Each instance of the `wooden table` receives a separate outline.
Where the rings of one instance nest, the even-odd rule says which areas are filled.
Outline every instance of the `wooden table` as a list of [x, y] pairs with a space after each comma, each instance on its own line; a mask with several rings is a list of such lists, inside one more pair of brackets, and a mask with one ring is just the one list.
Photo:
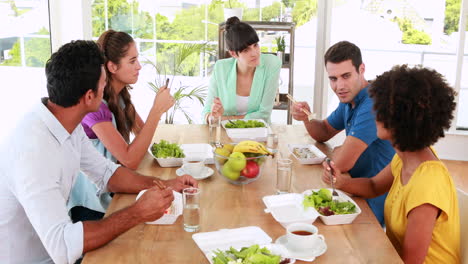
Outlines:
[[[275, 160], [269, 157], [258, 180], [246, 185], [238, 186], [229, 183], [215, 172], [213, 176], [198, 183], [202, 189], [201, 206], [201, 232], [215, 231], [219, 229], [257, 226], [263, 229], [274, 241], [279, 237], [285, 234], [285, 230], [271, 215], [264, 212], [263, 196], [275, 194], [276, 172]], [[139, 224], [106, 245], [86, 254], [83, 263], [172, 263], [176, 264], [193, 263], [210, 263], [192, 239], [192, 233], [183, 231], [183, 217], [181, 216], [173, 225], [163, 226]], [[325, 237], [328, 248], [324, 254], [315, 259], [313, 263], [403, 263], [364, 200], [353, 197], [363, 211], [351, 225], [326, 226], [318, 218], [314, 223]], [[163, 139], [180, 143], [202, 143], [208, 141], [208, 129], [206, 125], [159, 125], [153, 143]], [[320, 179], [322, 171], [321, 165], [301, 165], [293, 158], [293, 167], [292, 192], [300, 192], [313, 188], [327, 187]], [[287, 143], [314, 143], [302, 125], [285, 126], [285, 132], [279, 135], [281, 152], [287, 153]], [[148, 154], [141, 163], [138, 171], [143, 174], [157, 176], [165, 179], [174, 178], [176, 168], [161, 168], [153, 158]], [[108, 210], [107, 215], [125, 207], [134, 202], [136, 195], [116, 194]], [[330, 145], [317, 143], [315, 145], [328, 155], [331, 149]], [[222, 142], [230, 142], [225, 133], [222, 137]], [[297, 261], [298, 264], [307, 262]]]

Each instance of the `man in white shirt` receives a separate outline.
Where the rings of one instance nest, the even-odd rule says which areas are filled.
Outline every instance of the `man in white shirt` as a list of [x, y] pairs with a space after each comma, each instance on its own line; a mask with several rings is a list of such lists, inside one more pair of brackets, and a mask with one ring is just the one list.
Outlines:
[[[102, 246], [137, 224], [160, 218], [173, 200], [172, 190], [179, 191], [190, 186], [197, 186], [197, 182], [188, 175], [163, 182], [168, 188], [161, 190], [155, 186], [153, 177], [144, 176], [105, 159], [94, 147], [85, 134], [80, 122], [87, 113], [97, 110], [102, 100], [106, 77], [103, 65], [104, 60], [96, 44], [91, 41], [76, 41], [65, 45], [52, 55], [46, 65], [47, 85], [49, 98], [44, 98], [19, 124], [10, 136], [0, 148], [0, 263], [73, 263], [84, 253]], [[99, 221], [71, 222], [66, 205], [71, 188], [80, 169], [84, 171], [103, 192], [137, 193], [144, 189], [149, 189], [137, 202]]]

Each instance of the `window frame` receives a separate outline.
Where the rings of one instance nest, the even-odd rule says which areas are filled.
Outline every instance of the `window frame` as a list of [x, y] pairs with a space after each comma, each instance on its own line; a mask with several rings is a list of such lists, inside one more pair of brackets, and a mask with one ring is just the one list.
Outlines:
[[[52, 52], [56, 51], [60, 46], [74, 39], [92, 39], [92, 0], [71, 1], [66, 4], [59, 0], [49, 0], [49, 5], [51, 40]], [[325, 51], [330, 45], [330, 40], [333, 2], [325, 0], [318, 0], [317, 7], [317, 18], [318, 22], [316, 36], [316, 52], [314, 90], [310, 95], [313, 97], [313, 109], [319, 118], [326, 118], [328, 103], [329, 84], [326, 75], [324, 64], [322, 58]], [[457, 130], [456, 126], [457, 122], [459, 106], [459, 97], [457, 96], [457, 106], [454, 119], [452, 126], [446, 133], [446, 137], [440, 140], [436, 145], [439, 150], [439, 154], [441, 158], [464, 160], [468, 160], [468, 156], [459, 146], [468, 145], [468, 131]], [[457, 54], [457, 67], [455, 83], [454, 87], [458, 94], [460, 90], [465, 38], [465, 32], [460, 30]], [[462, 0], [460, 14], [459, 28], [463, 28], [468, 20], [468, 0]], [[70, 18], [74, 18], [75, 23], [69, 23]]]

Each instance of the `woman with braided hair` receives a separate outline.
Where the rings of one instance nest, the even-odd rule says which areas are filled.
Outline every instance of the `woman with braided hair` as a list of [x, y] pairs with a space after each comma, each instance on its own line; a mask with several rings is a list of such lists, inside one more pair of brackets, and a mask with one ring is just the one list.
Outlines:
[[[374, 102], [378, 138], [390, 141], [397, 152], [390, 164], [373, 178], [351, 178], [344, 175], [332, 164], [335, 186], [346, 192], [369, 198], [388, 192], [384, 208], [384, 216], [387, 235], [405, 263], [460, 263], [460, 230], [458, 201], [455, 187], [449, 172], [432, 147], [450, 126], [455, 106], [455, 93], [442, 75], [434, 70], [420, 67], [411, 68], [405, 65], [397, 66], [379, 76], [371, 84], [369, 93]], [[330, 167], [324, 163], [325, 172], [323, 178], [326, 183], [330, 183]]]
[[[154, 100], [153, 104], [145, 123], [136, 111], [129, 92], [130, 85], [137, 82], [141, 66], [138, 60], [138, 50], [132, 37], [126, 33], [109, 30], [101, 35], [97, 42], [105, 57], [105, 68], [107, 76], [107, 80], [104, 92], [103, 100], [98, 111], [87, 114], [81, 123], [87, 135], [94, 144], [97, 150], [110, 159], [132, 169], [136, 169], [143, 158], [151, 142], [161, 116], [175, 103], [167, 87], [161, 87]], [[71, 196], [68, 202], [68, 206], [73, 221], [101, 219], [111, 199], [110, 193], [106, 193], [97, 198], [97, 190], [94, 184], [90, 182], [82, 172], [77, 179], [72, 190]], [[135, 137], [130, 143], [130, 133], [134, 133]]]

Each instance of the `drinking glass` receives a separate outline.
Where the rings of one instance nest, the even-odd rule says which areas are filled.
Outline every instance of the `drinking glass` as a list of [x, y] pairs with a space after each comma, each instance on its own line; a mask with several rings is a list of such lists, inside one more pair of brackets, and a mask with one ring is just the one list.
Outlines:
[[221, 130], [221, 117], [215, 117], [211, 115], [210, 114], [209, 121], [209, 144], [216, 146], [220, 144]]
[[195, 232], [199, 230], [200, 226], [200, 195], [201, 191], [199, 188], [191, 187], [189, 188], [183, 189], [183, 220], [184, 230], [188, 232]]
[[292, 175], [292, 161], [291, 159], [279, 158], [277, 162], [277, 182], [276, 184], [277, 194], [281, 194], [288, 193], [290, 190], [291, 181]]

